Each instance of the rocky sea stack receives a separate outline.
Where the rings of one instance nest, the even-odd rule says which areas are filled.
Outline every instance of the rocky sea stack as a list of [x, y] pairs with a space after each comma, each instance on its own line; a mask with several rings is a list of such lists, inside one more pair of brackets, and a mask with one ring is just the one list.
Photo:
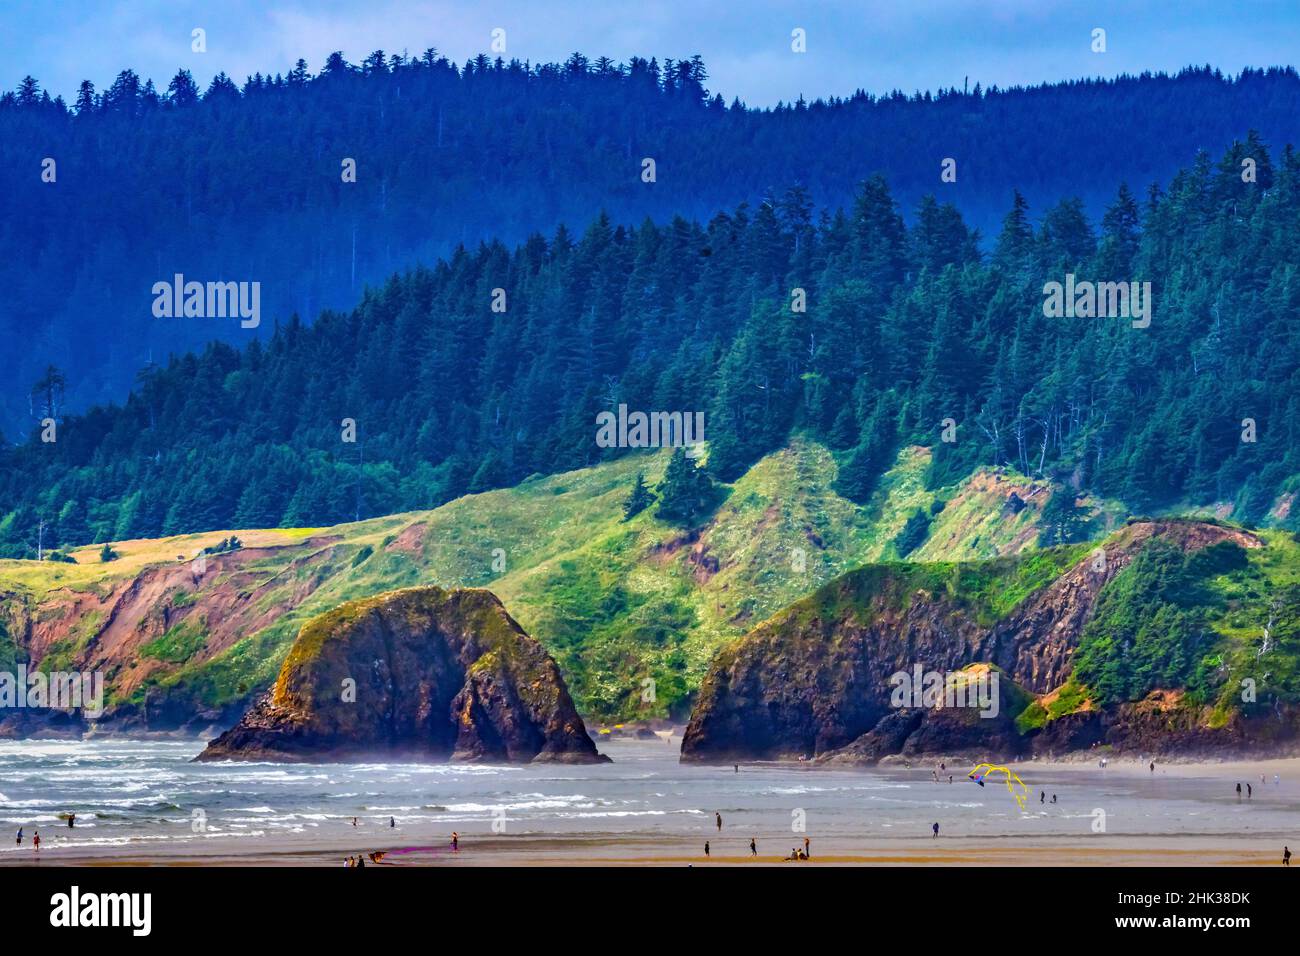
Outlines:
[[197, 759], [281, 760], [300, 761], [347, 759], [381, 753], [421, 759], [449, 759], [455, 761], [595, 763], [609, 759], [597, 753], [552, 657], [511, 618], [497, 598], [486, 590], [425, 587], [396, 591], [343, 605], [304, 624], [272, 688], [234, 727], [213, 740]]
[[[1122, 630], [1089, 629], [1104, 595], [1111, 594], [1108, 621], [1125, 623], [1117, 610], [1149, 608], [1153, 591], [1189, 617], [1203, 607], [1239, 608], [1241, 601], [1218, 598], [1212, 589], [1233, 575], [1248, 589], [1262, 589], [1244, 555], [1265, 545], [1254, 533], [1203, 522], [1169, 520], [1132, 522], [1095, 549], [1088, 545], [966, 564], [881, 564], [850, 572], [772, 618], [717, 654], [704, 681], [681, 747], [683, 761], [730, 763], [737, 760], [809, 757], [823, 762], [869, 765], [891, 755], [957, 754], [1058, 756], [1103, 746], [1114, 752], [1207, 754], [1289, 752], [1296, 747], [1300, 718], [1291, 708], [1267, 702], [1237, 704], [1241, 682], [1228, 665], [1241, 660], [1249, 677], [1257, 650], [1223, 645], [1201, 622], [1185, 630], [1187, 645], [1160, 649], [1156, 662], [1186, 660], [1182, 678], [1164, 672], [1145, 678], [1152, 665]], [[897, 698], [898, 675], [919, 670], [971, 680], [985, 674], [993, 690], [983, 711]], [[1101, 700], [1077, 679], [1080, 645], [1091, 636], [1095, 655], [1104, 642], [1122, 641], [1109, 669], [1101, 670], [1103, 686], [1139, 687], [1135, 698], [1116, 692]], [[1147, 551], [1160, 559], [1125, 573]], [[1140, 626], [1148, 617], [1135, 611], [1128, 616]], [[1160, 639], [1172, 624], [1150, 629]], [[1199, 701], [1187, 685], [1200, 681]]]

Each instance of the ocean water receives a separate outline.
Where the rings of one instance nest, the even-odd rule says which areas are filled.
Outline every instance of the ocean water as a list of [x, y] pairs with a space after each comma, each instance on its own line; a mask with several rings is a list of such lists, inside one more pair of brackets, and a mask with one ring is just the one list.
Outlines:
[[[1256, 841], [1262, 847], [1300, 842], [1300, 787], [1295, 762], [1277, 762], [1286, 779], [1273, 783], [1274, 766], [1159, 769], [1083, 766], [1021, 765], [1014, 768], [1031, 792], [1022, 810], [999, 777], [982, 788], [966, 779], [968, 765], [949, 765], [935, 784], [930, 764], [912, 769], [832, 770], [800, 765], [746, 764], [739, 768], [681, 765], [672, 741], [601, 742], [615, 763], [585, 766], [549, 765], [503, 766], [373, 762], [348, 764], [191, 763], [203, 744], [198, 740], [0, 741], [0, 862], [28, 862], [34, 830], [43, 835], [42, 861], [85, 856], [123, 859], [287, 856], [390, 849], [396, 859], [431, 862], [450, 852], [446, 843], [454, 830], [468, 846], [521, 855], [571, 852], [577, 856], [700, 846], [710, 839], [715, 854], [747, 855], [749, 837], [757, 837], [765, 853], [785, 853], [809, 835], [816, 849], [844, 852], [903, 850], [931, 837], [931, 823], [940, 822], [943, 839], [1007, 845], [1122, 837], [1173, 845], [1187, 839]], [[1232, 780], [1254, 781], [1251, 801], [1236, 799]], [[20, 825], [26, 833], [22, 847], [13, 838]], [[60, 815], [76, 812], [75, 830]], [[722, 815], [725, 829], [717, 831], [715, 812]]]

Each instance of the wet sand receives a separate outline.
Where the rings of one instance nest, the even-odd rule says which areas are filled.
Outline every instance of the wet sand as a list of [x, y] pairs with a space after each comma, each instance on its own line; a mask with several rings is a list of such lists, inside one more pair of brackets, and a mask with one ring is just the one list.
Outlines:
[[[369, 817], [356, 827], [337, 819], [307, 833], [258, 830], [201, 835], [184, 840], [139, 836], [117, 845], [73, 846], [66, 828], [42, 826], [45, 844], [38, 859], [28, 846], [0, 851], [0, 865], [181, 866], [337, 866], [349, 855], [392, 850], [383, 866], [677, 866], [776, 865], [790, 867], [862, 865], [1111, 867], [1116, 866], [1277, 866], [1285, 843], [1300, 854], [1300, 758], [1232, 763], [1158, 763], [1153, 774], [1145, 763], [1112, 761], [1103, 771], [1093, 762], [1013, 764], [1032, 793], [1021, 811], [999, 779], [980, 789], [965, 779], [966, 763], [950, 761], [942, 783], [933, 783], [930, 765], [853, 770], [754, 764], [689, 770], [694, 786], [723, 802], [724, 828], [718, 832], [711, 808], [659, 829], [635, 822], [619, 833], [600, 825], [563, 827], [543, 820], [513, 820], [496, 833], [490, 818], [460, 827], [460, 850], [454, 853], [447, 843], [450, 829], [432, 822], [403, 823], [396, 831]], [[827, 819], [824, 791], [860, 790], [861, 781], [881, 782], [920, 801], [887, 818], [867, 800], [888, 798], [854, 796], [851, 811], [837, 810], [833, 825], [818, 826]], [[808, 830], [795, 832], [777, 813], [760, 814], [746, 803], [746, 788], [774, 780], [796, 795], [787, 800], [807, 806]], [[654, 744], [627, 743], [612, 749], [625, 768], [642, 760]], [[782, 860], [807, 835], [811, 840], [811, 861]], [[1107, 811], [1105, 832], [1094, 829], [1097, 808]], [[930, 816], [942, 819], [939, 838], [930, 836]], [[654, 766], [674, 772], [656, 749]], [[757, 838], [758, 856], [749, 854], [749, 838]], [[1059, 790], [1063, 803], [1052, 806], [1050, 796]], [[1237, 781], [1244, 786], [1241, 800], [1234, 795]], [[585, 788], [581, 778], [563, 789]], [[650, 786], [672, 786], [655, 778]], [[1249, 781], [1255, 796], [1243, 795]]]

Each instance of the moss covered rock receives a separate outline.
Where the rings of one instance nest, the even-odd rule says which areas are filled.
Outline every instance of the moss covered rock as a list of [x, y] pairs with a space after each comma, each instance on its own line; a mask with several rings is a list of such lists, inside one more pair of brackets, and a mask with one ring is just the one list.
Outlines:
[[498, 599], [487, 590], [422, 587], [396, 591], [345, 604], [308, 622], [301, 630], [270, 693], [258, 701], [236, 726], [212, 741], [198, 759], [326, 760], [386, 753], [408, 757], [477, 761], [597, 762], [601, 760], [551, 656], [510, 617]]

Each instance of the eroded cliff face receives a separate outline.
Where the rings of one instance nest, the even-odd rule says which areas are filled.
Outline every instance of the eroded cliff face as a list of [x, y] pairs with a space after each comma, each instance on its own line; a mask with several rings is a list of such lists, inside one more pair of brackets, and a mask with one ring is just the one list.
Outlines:
[[[1090, 553], [993, 622], [984, 619], [988, 610], [967, 599], [961, 587], [915, 586], [919, 574], [901, 566], [872, 566], [849, 573], [765, 623], [718, 654], [706, 676], [683, 741], [682, 760], [705, 762], [809, 756], [842, 762], [870, 763], [891, 754], [975, 751], [1007, 753], [1032, 749], [1035, 736], [1018, 734], [1012, 720], [1029, 697], [1059, 689], [1071, 672], [1073, 655], [1102, 590], [1148, 542], [1157, 537], [1188, 551], [1227, 541], [1252, 549], [1261, 543], [1249, 533], [1208, 524], [1172, 521], [1132, 523], [1102, 545], [1103, 558]], [[1001, 697], [996, 717], [982, 718], [968, 710], [892, 707], [890, 676], [920, 666], [926, 671], [957, 672], [975, 663], [986, 663], [998, 671]], [[1077, 734], [1043, 741], [1054, 748], [1086, 747], [1102, 738], [1126, 739], [1124, 727], [1143, 727], [1142, 742], [1152, 743], [1151, 722], [1109, 718], [1107, 725], [1080, 719]]]
[[426, 587], [402, 590], [343, 605], [306, 623], [294, 644], [271, 692], [257, 702], [236, 726], [212, 741], [198, 759], [329, 760], [379, 753], [460, 761], [509, 761], [601, 762], [555, 663], [538, 642], [525, 633], [490, 592]]

